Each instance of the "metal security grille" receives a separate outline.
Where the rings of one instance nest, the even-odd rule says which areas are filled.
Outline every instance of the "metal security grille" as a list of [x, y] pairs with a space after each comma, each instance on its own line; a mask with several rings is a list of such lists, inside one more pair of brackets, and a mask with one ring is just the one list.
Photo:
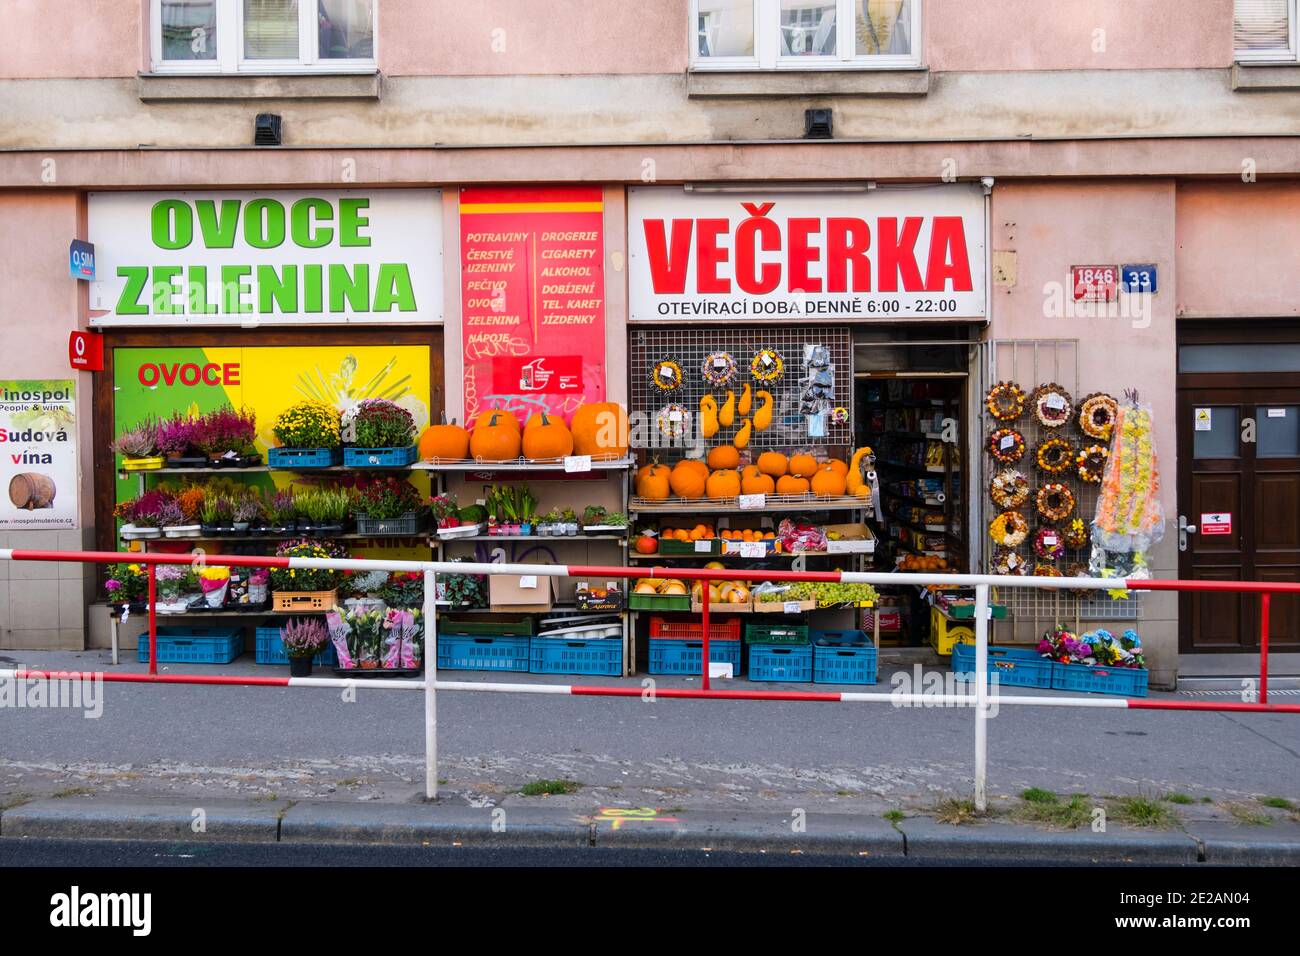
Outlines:
[[[772, 425], [764, 431], [751, 433], [750, 449], [848, 446], [853, 439], [852, 414], [854, 381], [850, 330], [846, 327], [820, 327], [792, 322], [789, 327], [634, 329], [630, 334], [630, 410], [644, 426], [647, 440], [638, 442], [638, 429], [634, 426], [632, 436], [635, 447], [650, 447], [657, 428], [657, 416], [669, 404], [681, 405], [689, 416], [687, 433], [697, 437], [700, 400], [711, 392], [721, 409], [730, 389], [739, 398], [746, 383], [754, 393], [763, 388], [773, 394], [774, 406]], [[807, 418], [800, 413], [800, 398], [805, 388], [805, 348], [821, 345], [828, 350], [834, 378], [831, 406], [845, 409], [849, 416], [839, 424], [827, 417], [824, 437], [810, 437]], [[777, 383], [766, 385], [758, 383], [751, 374], [751, 361], [761, 349], [774, 349], [784, 360], [784, 375]], [[736, 373], [728, 384], [716, 387], [703, 380], [702, 369], [706, 356], [718, 352], [728, 353], [736, 362]], [[682, 387], [666, 392], [652, 385], [652, 372], [657, 362], [669, 358], [682, 367]], [[730, 440], [742, 424], [739, 414], [733, 427], [721, 429], [711, 443]], [[749, 418], [760, 404], [755, 394]]]
[[[1016, 382], [1029, 396], [1037, 386], [1055, 382], [1069, 392], [1075, 411], [1067, 425], [1052, 430], [1040, 426], [1027, 400], [1025, 411], [1016, 422], [1006, 423], [1023, 434], [1027, 453], [1015, 467], [1025, 474], [1034, 491], [1046, 479], [1033, 462], [1038, 443], [1052, 436], [1068, 439], [1075, 452], [1098, 441], [1084, 435], [1078, 426], [1077, 413], [1080, 398], [1099, 390], [1079, 381], [1079, 340], [995, 340], [987, 343], [980, 397], [980, 482], [975, 491], [982, 503], [982, 518], [979, 529], [984, 569], [991, 569], [995, 547], [987, 532], [988, 524], [999, 511], [987, 494], [992, 479], [1001, 466], [986, 451], [988, 435], [1003, 425], [988, 415], [981, 402], [991, 387], [999, 381]], [[1140, 594], [1114, 599], [1106, 592], [1089, 591], [1086, 596], [1056, 590], [1007, 588], [1001, 597], [1014, 617], [1045, 625], [1079, 623], [1084, 621], [1137, 620], [1140, 616]], [[1095, 512], [1100, 485], [1082, 482], [1074, 469], [1052, 479], [1066, 485], [1076, 496], [1075, 514], [1090, 524]], [[1031, 530], [1026, 542], [1015, 550], [1031, 567], [1039, 561], [1033, 551], [1033, 536], [1041, 525], [1031, 499], [1020, 510], [1028, 520]], [[1065, 575], [1071, 563], [1088, 564], [1089, 550], [1069, 550], [1053, 564]]]

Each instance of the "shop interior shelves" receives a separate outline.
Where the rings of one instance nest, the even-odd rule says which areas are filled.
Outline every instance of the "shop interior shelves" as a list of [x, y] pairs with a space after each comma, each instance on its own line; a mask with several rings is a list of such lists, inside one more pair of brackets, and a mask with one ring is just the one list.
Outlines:
[[872, 510], [873, 505], [871, 497], [840, 496], [832, 497], [819, 497], [811, 495], [768, 495], [762, 508], [749, 509], [740, 507], [738, 498], [709, 499], [675, 499], [659, 500], [636, 497], [630, 498], [629, 507], [632, 512], [639, 514], [710, 514], [742, 512], [760, 514], [764, 512], [812, 512], [825, 511]]

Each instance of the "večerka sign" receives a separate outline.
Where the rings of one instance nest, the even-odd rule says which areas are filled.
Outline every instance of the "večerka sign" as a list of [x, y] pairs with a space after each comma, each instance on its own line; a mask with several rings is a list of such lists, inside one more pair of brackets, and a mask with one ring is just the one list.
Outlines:
[[342, 191], [242, 193], [91, 193], [87, 229], [97, 249], [97, 279], [90, 284], [91, 325], [219, 325], [371, 323], [435, 323], [441, 321], [441, 201], [437, 190], [387, 190], [368, 193]]
[[985, 316], [984, 200], [979, 185], [956, 184], [924, 187], [885, 188], [859, 193], [687, 193], [679, 187], [641, 187], [629, 189], [630, 315], [631, 320], [785, 319], [807, 315], [840, 320], [980, 318]]

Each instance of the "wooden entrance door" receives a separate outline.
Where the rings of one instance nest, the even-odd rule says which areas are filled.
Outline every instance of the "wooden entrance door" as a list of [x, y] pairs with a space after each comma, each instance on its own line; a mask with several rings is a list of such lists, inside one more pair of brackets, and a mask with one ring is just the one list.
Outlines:
[[[1178, 523], [1188, 528], [1179, 531], [1179, 576], [1185, 579], [1283, 581], [1300, 581], [1300, 344], [1243, 341], [1241, 331], [1216, 343], [1211, 333], [1202, 330], [1195, 336], [1180, 337], [1178, 391]], [[1247, 652], [1257, 650], [1260, 622], [1259, 596], [1208, 592], [1180, 593], [1180, 651], [1185, 652]], [[1270, 614], [1270, 649], [1300, 651], [1300, 599], [1274, 594]], [[1295, 364], [1290, 372], [1276, 367]]]

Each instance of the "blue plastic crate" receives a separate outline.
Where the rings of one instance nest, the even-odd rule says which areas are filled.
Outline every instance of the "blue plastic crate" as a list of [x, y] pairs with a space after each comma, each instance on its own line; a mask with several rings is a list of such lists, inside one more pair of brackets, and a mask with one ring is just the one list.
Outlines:
[[378, 448], [344, 447], [343, 462], [346, 467], [357, 468], [405, 468], [417, 459], [417, 449], [414, 445], [408, 447]]
[[275, 469], [297, 470], [326, 468], [340, 464], [343, 452], [338, 448], [269, 448], [268, 453], [268, 467]]
[[454, 669], [523, 672], [528, 672], [530, 667], [530, 637], [507, 635], [452, 635], [439, 633], [437, 640], [437, 668], [442, 669]]
[[1055, 689], [1099, 693], [1135, 697], [1147, 697], [1149, 675], [1147, 669], [1113, 667], [1097, 665], [1065, 664], [1053, 662], [1051, 687]]
[[[1049, 688], [1053, 686], [1052, 682], [1054, 662], [1041, 656], [1034, 649], [1025, 647], [1005, 647], [989, 646], [988, 651], [988, 671], [990, 676], [997, 674], [999, 685]], [[954, 645], [951, 661], [953, 671], [959, 678], [970, 679], [974, 677], [976, 647], [970, 644], [960, 643]]]
[[573, 639], [534, 637], [531, 641], [529, 672], [534, 673], [593, 675], [621, 675], [623, 662], [622, 641], [617, 638], [593, 639]]
[[749, 651], [748, 678], [753, 681], [809, 682], [813, 680], [813, 649], [811, 645], [782, 645], [750, 644]]
[[[659, 639], [650, 637], [648, 672], [652, 674], [670, 674], [700, 676], [703, 671], [703, 640]], [[732, 663], [734, 676], [739, 676], [741, 667], [742, 642], [738, 640], [726, 640], [710, 639], [710, 661], [714, 663]]]
[[[242, 628], [203, 628], [180, 626], [157, 627], [157, 662], [165, 663], [227, 664], [243, 653], [243, 641]], [[141, 635], [137, 647], [138, 662], [149, 662], [149, 640], [147, 632]]]
[[814, 683], [852, 684], [877, 684], [877, 669], [878, 655], [872, 639], [860, 630], [814, 630], [810, 636], [813, 645]]
[[[255, 660], [256, 664], [287, 665], [289, 660], [281, 639], [281, 627], [273, 626], [269, 627], [257, 627], [255, 631]], [[314, 666], [333, 667], [337, 665], [337, 655], [332, 642], [328, 644], [312, 658]]]

